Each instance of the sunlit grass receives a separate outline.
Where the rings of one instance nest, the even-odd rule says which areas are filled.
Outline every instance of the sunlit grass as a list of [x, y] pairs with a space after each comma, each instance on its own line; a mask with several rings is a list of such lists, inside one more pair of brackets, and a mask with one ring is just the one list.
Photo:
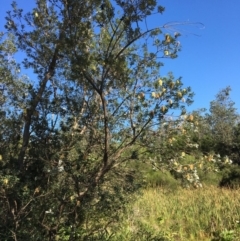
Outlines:
[[167, 240], [187, 241], [188, 240], [199, 240], [203, 241], [208, 240], [212, 240], [213, 236], [227, 230], [234, 230], [235, 238], [230, 240], [240, 240], [240, 190], [236, 190], [222, 189], [214, 187], [209, 187], [205, 188], [193, 190], [180, 189], [173, 191], [169, 191], [159, 188], [143, 190], [141, 194], [138, 197], [134, 204], [132, 204], [123, 219], [121, 227], [121, 237], [126, 240], [130, 240], [130, 237], [136, 236], [135, 240], [145, 240], [140, 237], [137, 235], [143, 233], [144, 230], [153, 234], [160, 234]]

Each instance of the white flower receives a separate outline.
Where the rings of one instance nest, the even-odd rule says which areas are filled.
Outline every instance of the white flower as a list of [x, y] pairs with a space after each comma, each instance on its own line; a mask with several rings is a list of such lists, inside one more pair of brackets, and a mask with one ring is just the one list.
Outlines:
[[47, 214], [53, 214], [53, 212], [51, 208], [48, 210], [44, 212]]
[[63, 166], [59, 166], [58, 168], [58, 172], [60, 172], [64, 171], [64, 167]]

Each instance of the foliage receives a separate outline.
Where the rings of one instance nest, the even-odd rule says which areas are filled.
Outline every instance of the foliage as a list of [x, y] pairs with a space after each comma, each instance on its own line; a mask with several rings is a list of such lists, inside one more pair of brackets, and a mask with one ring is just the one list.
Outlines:
[[226, 88], [220, 91], [216, 96], [216, 100], [211, 102], [210, 105], [210, 113], [208, 116], [209, 121], [212, 131], [212, 132], [216, 139], [219, 139], [221, 143], [231, 143], [233, 134], [232, 131], [237, 119], [236, 108], [234, 108], [234, 104], [236, 104], [229, 98], [231, 89], [230, 87], [226, 87]]
[[238, 137], [239, 117], [234, 107], [234, 103], [230, 98], [230, 86], [219, 92], [216, 96], [216, 100], [211, 102], [210, 113], [206, 113], [206, 109], [201, 109], [188, 114], [183, 112], [180, 119], [169, 117], [164, 120], [157, 130], [152, 131], [151, 136], [151, 143], [149, 147], [150, 155], [154, 168], [162, 170], [165, 169], [169, 170], [175, 178], [182, 180], [184, 186], [190, 186], [201, 187], [202, 183], [209, 184], [218, 185], [224, 173], [224, 169], [228, 169], [233, 162], [238, 162], [239, 158], [239, 153], [238, 149], [239, 143]]
[[235, 129], [239, 121], [239, 116], [234, 106], [235, 104], [230, 97], [231, 88], [229, 86], [219, 91], [219, 92], [216, 96], [216, 99], [210, 103], [210, 113], [206, 114], [204, 120], [205, 124], [202, 126], [201, 131], [203, 131], [204, 135], [203, 139], [201, 141], [201, 147], [203, 147], [203, 150], [209, 150], [210, 149], [216, 153], [218, 153], [222, 156], [228, 155], [235, 163], [239, 159], [237, 151], [232, 148], [237, 145], [238, 145], [236, 141], [235, 134]]
[[[26, 13], [13, 2], [11, 11], [7, 12], [6, 23], [6, 33], [0, 33], [0, 103], [1, 107], [0, 118], [0, 216], [2, 221], [0, 225], [0, 239], [5, 241], [30, 240], [103, 240], [112, 239], [119, 223], [119, 215], [125, 211], [126, 205], [135, 198], [134, 194], [146, 181], [152, 185], [162, 185], [177, 189], [178, 178], [185, 187], [202, 187], [198, 171], [205, 175], [213, 170], [220, 171], [231, 163], [231, 159], [227, 155], [234, 151], [235, 159], [239, 158], [239, 128], [234, 104], [229, 98], [230, 88], [226, 88], [217, 95], [216, 100], [211, 103], [210, 114], [203, 117], [198, 113], [186, 113], [186, 106], [192, 104], [193, 94], [190, 87], [184, 87], [181, 78], [175, 78], [171, 71], [166, 77], [159, 74], [163, 63], [158, 59], [167, 58], [176, 58], [180, 47], [178, 40], [179, 33], [171, 34], [167, 32], [166, 25], [148, 29], [147, 18], [154, 13], [162, 14], [165, 9], [154, 1], [115, 1], [91, 0], [87, 2], [82, 0], [37, 0], [35, 8]], [[171, 240], [176, 234], [163, 231], [157, 233], [144, 222], [139, 222], [140, 229], [126, 237], [136, 240], [139, 235], [147, 240]], [[33, 80], [20, 73], [23, 67], [32, 73]], [[20, 52], [25, 56], [19, 64], [15, 60], [15, 54]], [[182, 117], [173, 119], [169, 113], [176, 109]]]
[[215, 171], [200, 169], [202, 170], [198, 170], [199, 177], [204, 187], [211, 186], [213, 186], [218, 187], [223, 175], [222, 171]]
[[228, 168], [225, 168], [223, 174], [222, 178], [219, 184], [222, 187], [235, 188], [239, 188], [240, 186], [240, 167], [238, 165], [234, 165]]
[[163, 171], [154, 170], [154, 169], [152, 170], [147, 172], [146, 179], [146, 186], [150, 188], [150, 187], [154, 188], [161, 187], [171, 190], [175, 190], [175, 189], [179, 188], [180, 184], [173, 176], [169, 171], [161, 172]]
[[145, 147], [150, 155], [143, 157], [146, 163], [151, 164], [154, 170], [159, 170], [159, 174], [164, 171], [170, 171], [173, 177], [181, 181], [182, 186], [187, 187], [193, 187], [197, 188], [202, 187], [202, 183], [218, 185], [222, 176], [222, 170], [232, 164], [232, 160], [227, 156], [222, 156], [214, 153], [214, 148], [209, 152], [202, 152], [200, 145], [202, 136], [199, 126], [200, 117], [195, 113], [186, 115], [182, 115], [180, 119], [172, 120], [173, 119], [166, 120], [160, 125], [159, 130], [151, 131], [148, 140], [152, 140]]
[[238, 121], [238, 123], [234, 128], [233, 144], [231, 148], [231, 155], [232, 159], [236, 162], [235, 163], [239, 165], [240, 163], [240, 124]]
[[[170, 110], [179, 108], [185, 111], [185, 105], [191, 103], [193, 95], [190, 88], [184, 88], [181, 79], [174, 77], [171, 73], [167, 76], [159, 76], [159, 70], [162, 65], [158, 58], [175, 58], [179, 49], [178, 34], [163, 33], [164, 27], [149, 28], [143, 23], [147, 21], [147, 17], [156, 11], [161, 14], [165, 8], [156, 5], [156, 1], [104, 1], [94, 0], [88, 1], [38, 0], [34, 9], [26, 13], [18, 7], [16, 2], [12, 2], [12, 10], [7, 13], [5, 26], [7, 31], [1, 42], [1, 84], [7, 88], [3, 90], [0, 134], [1, 178], [0, 187], [1, 211], [0, 240], [81, 240], [98, 239], [107, 232], [107, 228], [117, 222], [119, 213], [131, 198], [131, 194], [141, 185], [133, 179], [140, 175], [131, 168], [130, 161], [136, 158], [132, 154], [147, 141], [148, 130], [160, 124]], [[23, 66], [33, 73], [35, 80], [31, 80], [19, 74]], [[13, 54], [20, 50], [24, 55], [23, 61], [17, 65]], [[150, 52], [149, 45], [153, 46]], [[180, 101], [185, 97], [185, 102]]]
[[213, 238], [212, 241], [232, 241], [236, 240], [237, 237], [235, 238], [234, 230], [225, 230], [221, 232], [217, 235], [216, 236], [218, 237]]

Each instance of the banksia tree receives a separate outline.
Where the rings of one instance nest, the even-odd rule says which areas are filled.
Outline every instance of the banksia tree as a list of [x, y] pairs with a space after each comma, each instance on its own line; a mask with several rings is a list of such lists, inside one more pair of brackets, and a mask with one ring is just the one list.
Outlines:
[[[140, 142], [147, 143], [147, 131], [161, 122], [169, 111], [175, 109], [185, 110], [185, 105], [191, 103], [193, 95], [190, 88], [183, 88], [182, 82], [171, 74], [166, 77], [159, 76], [159, 70], [162, 65], [158, 60], [158, 56], [176, 58], [179, 47], [177, 41], [178, 35], [163, 35], [161, 26], [149, 29], [141, 23], [157, 9], [161, 14], [164, 8], [156, 6], [156, 1], [117, 1], [41, 0], [37, 0], [35, 8], [26, 14], [13, 2], [12, 11], [7, 14], [6, 28], [16, 51], [22, 51], [26, 56], [20, 64], [33, 72], [34, 80], [21, 78], [21, 86], [18, 81], [19, 75], [10, 71], [11, 82], [5, 77], [2, 81], [13, 94], [5, 96], [13, 115], [2, 115], [1, 143], [1, 217], [0, 234], [1, 240], [77, 240], [98, 237], [99, 233], [105, 233], [110, 221], [118, 218], [118, 213], [127, 197], [126, 193], [134, 191], [133, 179], [137, 174], [126, 165], [133, 158], [132, 152]], [[144, 40], [149, 40], [154, 50], [150, 52]], [[11, 49], [0, 48], [3, 54], [7, 54]], [[183, 96], [187, 101], [182, 102]], [[17, 139], [13, 142], [14, 134]]]

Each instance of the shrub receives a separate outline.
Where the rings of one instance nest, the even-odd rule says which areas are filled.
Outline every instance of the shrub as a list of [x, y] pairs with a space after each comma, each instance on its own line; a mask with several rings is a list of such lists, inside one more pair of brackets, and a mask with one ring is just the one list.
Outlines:
[[240, 186], [240, 167], [236, 165], [232, 165], [234, 166], [230, 166], [224, 170], [223, 176], [219, 184], [221, 186], [219, 187], [224, 187], [235, 188], [239, 188]]
[[171, 173], [167, 171], [163, 172], [155, 170], [152, 170], [148, 172], [146, 176], [146, 185], [149, 187], [163, 187], [167, 189], [174, 190], [181, 186], [180, 185], [179, 181], [174, 178], [171, 174]]
[[212, 171], [210, 172], [206, 172], [200, 169], [198, 172], [199, 174], [200, 179], [204, 186], [205, 185], [210, 186], [208, 185], [215, 186], [219, 186], [219, 184], [222, 178], [222, 173], [220, 172], [216, 172]]

